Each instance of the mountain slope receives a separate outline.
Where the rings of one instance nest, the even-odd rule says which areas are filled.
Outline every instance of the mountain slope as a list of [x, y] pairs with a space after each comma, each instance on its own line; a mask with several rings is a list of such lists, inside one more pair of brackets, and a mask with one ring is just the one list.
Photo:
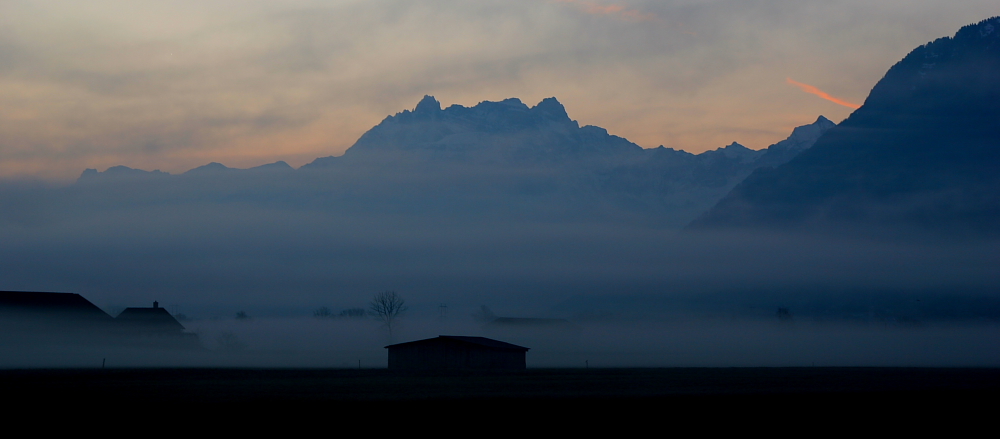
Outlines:
[[[546, 209], [572, 211], [583, 216], [614, 212], [640, 216], [666, 227], [681, 227], [707, 209], [756, 168], [783, 163], [812, 145], [819, 136], [836, 124], [821, 116], [812, 124], [796, 128], [788, 139], [759, 151], [750, 150], [735, 142], [727, 147], [696, 154], [665, 148], [644, 149], [599, 127], [581, 125], [569, 118], [564, 107], [554, 98], [547, 98], [532, 108], [513, 98], [498, 102], [484, 102], [472, 107], [453, 105], [444, 110], [433, 97], [425, 96], [413, 111], [405, 111], [389, 117], [366, 133], [343, 156], [320, 158], [301, 169], [345, 173], [366, 169], [391, 181], [403, 179], [398, 185], [406, 187], [414, 197], [436, 195], [466, 199], [478, 197], [474, 192], [456, 193], [453, 186], [486, 188], [490, 195], [499, 191], [509, 195], [499, 202], [509, 206], [541, 200]], [[439, 178], [435, 185], [427, 185], [425, 178]], [[441, 194], [439, 187], [450, 187], [449, 193]], [[423, 194], [412, 194], [424, 186]]]
[[953, 234], [1000, 233], [1000, 47], [1000, 19], [995, 17], [960, 29], [953, 38], [942, 38], [917, 48], [890, 69], [873, 89], [862, 107], [820, 138], [815, 145], [781, 167], [756, 171], [703, 216], [690, 225], [692, 229], [737, 228], [823, 230], [865, 230], [878, 233], [913, 231]]

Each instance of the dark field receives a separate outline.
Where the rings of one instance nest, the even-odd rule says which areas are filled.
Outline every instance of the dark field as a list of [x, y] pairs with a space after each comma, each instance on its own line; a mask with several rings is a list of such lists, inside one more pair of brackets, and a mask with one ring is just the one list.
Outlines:
[[[167, 413], [208, 414], [235, 410], [243, 416], [266, 414], [270, 420], [335, 413], [350, 419], [366, 419], [387, 411], [403, 417], [445, 412], [465, 416], [499, 415], [521, 419], [553, 420], [570, 416], [578, 422], [609, 424], [628, 418], [641, 423], [655, 423], [663, 416], [704, 416], [708, 413], [726, 415], [727, 419], [757, 419], [780, 424], [784, 420], [812, 418], [839, 419], [838, 423], [893, 417], [922, 418], [920, 422], [949, 422], [958, 415], [964, 425], [992, 419], [1000, 389], [1000, 369], [922, 368], [663, 368], [659, 369], [531, 369], [520, 372], [445, 372], [399, 373], [386, 370], [240, 369], [115, 369], [9, 370], [0, 372], [5, 400], [22, 401], [21, 408], [69, 409], [83, 413]], [[652, 419], [644, 413], [659, 413]]]

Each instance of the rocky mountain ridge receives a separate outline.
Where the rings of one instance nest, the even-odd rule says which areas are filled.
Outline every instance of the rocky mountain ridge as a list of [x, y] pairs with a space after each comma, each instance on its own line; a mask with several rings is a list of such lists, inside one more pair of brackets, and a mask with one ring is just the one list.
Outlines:
[[[737, 143], [699, 154], [665, 148], [644, 149], [597, 126], [580, 126], [555, 98], [546, 98], [532, 108], [514, 98], [467, 107], [453, 105], [443, 109], [436, 99], [427, 95], [413, 108], [388, 117], [363, 135], [343, 156], [319, 158], [297, 170], [281, 162], [239, 171], [214, 162], [175, 176], [158, 171], [148, 172], [117, 166], [103, 172], [87, 169], [77, 182], [78, 189], [106, 204], [102, 194], [124, 191], [119, 181], [129, 179], [128, 193], [142, 187], [142, 204], [155, 203], [158, 197], [176, 202], [187, 200], [260, 203], [290, 207], [305, 204], [314, 207], [390, 211], [402, 205], [412, 214], [432, 214], [437, 209], [535, 216], [535, 210], [563, 219], [594, 217], [641, 217], [645, 223], [679, 228], [708, 208], [757, 167], [781, 164], [808, 147], [834, 123], [821, 116], [812, 124], [796, 128], [789, 138], [763, 150], [753, 151]], [[125, 197], [117, 203], [138, 202]]]

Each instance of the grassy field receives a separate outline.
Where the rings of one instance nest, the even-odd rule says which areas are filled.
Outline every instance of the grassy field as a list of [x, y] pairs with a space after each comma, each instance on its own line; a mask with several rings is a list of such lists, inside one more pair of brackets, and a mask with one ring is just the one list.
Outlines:
[[636, 422], [656, 422], [643, 414], [650, 411], [676, 417], [701, 417], [711, 413], [730, 419], [794, 419], [832, 416], [855, 420], [901, 411], [910, 415], [961, 412], [971, 415], [982, 409], [993, 413], [993, 403], [1000, 394], [1000, 369], [922, 368], [662, 368], [658, 369], [530, 369], [518, 372], [394, 372], [381, 369], [30, 369], [0, 371], [4, 399], [20, 401], [19, 408], [65, 408], [84, 413], [180, 413], [208, 415], [231, 409], [253, 419], [258, 412], [273, 417], [307, 417], [335, 413], [348, 419], [365, 419], [388, 410], [403, 417], [445, 412], [465, 416], [498, 415], [550, 420], [571, 412], [574, 422], [609, 423], [628, 418]]

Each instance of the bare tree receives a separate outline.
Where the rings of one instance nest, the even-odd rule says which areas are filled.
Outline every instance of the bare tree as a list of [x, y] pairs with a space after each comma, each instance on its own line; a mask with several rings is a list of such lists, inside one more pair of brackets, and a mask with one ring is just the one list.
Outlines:
[[497, 317], [491, 310], [488, 306], [482, 305], [480, 310], [476, 312], [472, 315], [474, 319], [482, 323], [487, 324], [497, 319]]
[[407, 308], [403, 299], [395, 291], [385, 291], [376, 294], [370, 304], [370, 313], [377, 319], [382, 322], [389, 332], [389, 337], [392, 338], [392, 331], [395, 321]]

